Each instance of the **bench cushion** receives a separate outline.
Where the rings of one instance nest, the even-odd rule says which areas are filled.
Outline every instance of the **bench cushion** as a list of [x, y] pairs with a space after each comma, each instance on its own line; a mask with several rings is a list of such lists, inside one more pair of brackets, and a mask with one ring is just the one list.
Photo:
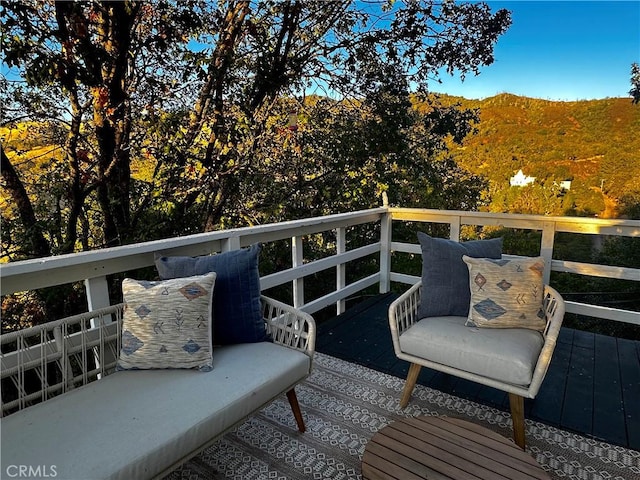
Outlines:
[[310, 373], [311, 361], [307, 354], [269, 342], [220, 347], [216, 351], [213, 371], [172, 370], [120, 371], [68, 393], [0, 419], [2, 446], [2, 472], [10, 465], [55, 465], [58, 479], [140, 479], [152, 477], [172, 466], [176, 460], [184, 458], [255, 411], [281, 393], [286, 391]]
[[423, 318], [402, 334], [399, 339], [401, 351], [434, 362], [504, 382], [522, 386], [529, 386], [543, 343], [543, 337], [539, 332], [529, 329], [512, 328], [508, 329], [487, 329], [465, 326], [466, 317], [457, 316]]

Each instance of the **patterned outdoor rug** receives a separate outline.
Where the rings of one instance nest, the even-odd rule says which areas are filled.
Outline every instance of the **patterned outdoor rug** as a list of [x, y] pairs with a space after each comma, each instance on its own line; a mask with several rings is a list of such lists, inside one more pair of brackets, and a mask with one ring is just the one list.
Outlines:
[[[434, 415], [457, 417], [476, 422], [511, 439], [511, 420], [507, 413], [418, 385], [407, 409], [400, 411], [398, 403], [404, 380], [316, 352], [313, 374], [296, 389], [307, 427], [306, 433], [299, 434], [286, 397], [280, 398], [169, 476], [165, 480], [195, 480], [232, 479], [240, 480], [275, 479], [279, 480], [294, 479], [361, 479], [360, 462], [367, 442], [374, 433], [401, 416]], [[600, 442], [527, 420], [527, 450], [554, 479], [640, 479], [640, 452]]]

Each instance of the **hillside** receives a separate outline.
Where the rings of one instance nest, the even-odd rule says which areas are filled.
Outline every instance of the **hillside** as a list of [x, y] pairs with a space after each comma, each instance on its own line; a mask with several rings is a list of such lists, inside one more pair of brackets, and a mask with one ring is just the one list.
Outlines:
[[557, 102], [503, 94], [482, 100], [469, 100], [458, 97], [442, 96], [444, 104], [460, 103], [464, 108], [480, 108], [480, 120], [477, 134], [468, 137], [463, 146], [450, 145], [456, 162], [476, 173], [483, 174], [491, 181], [492, 209], [498, 209], [494, 202], [504, 200], [509, 188], [509, 180], [520, 168], [526, 176], [536, 177], [536, 186], [550, 188], [559, 181], [571, 180], [570, 196], [561, 202], [564, 211], [555, 213], [593, 214], [616, 216], [616, 210], [625, 209], [638, 200], [640, 189], [640, 105], [633, 105], [629, 98], [611, 98], [599, 100], [568, 102]]

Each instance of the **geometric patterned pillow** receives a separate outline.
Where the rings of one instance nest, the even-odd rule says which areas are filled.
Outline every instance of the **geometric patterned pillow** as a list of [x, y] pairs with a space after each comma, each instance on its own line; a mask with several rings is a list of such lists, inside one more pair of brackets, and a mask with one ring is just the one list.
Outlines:
[[543, 309], [543, 272], [545, 263], [543, 257], [508, 259], [471, 258], [465, 255], [463, 259], [469, 270], [471, 301], [467, 325], [494, 328], [526, 328], [543, 331], [546, 326]]
[[126, 278], [122, 283], [123, 296], [126, 305], [123, 317], [122, 334], [122, 343], [117, 365], [117, 370], [147, 369], [198, 368], [203, 371], [210, 371], [213, 367], [213, 352], [211, 330], [211, 307], [216, 273], [161, 281], [140, 281]]

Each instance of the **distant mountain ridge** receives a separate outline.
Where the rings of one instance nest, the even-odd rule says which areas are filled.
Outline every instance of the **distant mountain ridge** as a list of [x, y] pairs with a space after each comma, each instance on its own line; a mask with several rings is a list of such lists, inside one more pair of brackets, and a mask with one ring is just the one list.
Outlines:
[[564, 180], [572, 180], [573, 199], [579, 208], [587, 212], [601, 213], [597, 210], [609, 201], [625, 203], [634, 198], [640, 200], [640, 105], [633, 105], [630, 98], [609, 98], [598, 100], [570, 101], [555, 101], [536, 99], [505, 93], [481, 100], [470, 100], [460, 97], [441, 95], [441, 101], [446, 105], [458, 103], [464, 108], [480, 108], [480, 121], [477, 125], [478, 133], [467, 137], [463, 146], [451, 145], [451, 153], [459, 164], [476, 173], [482, 174], [490, 180], [494, 191], [509, 187], [509, 178], [522, 168], [525, 175], [536, 177], [536, 182], [547, 185]]

